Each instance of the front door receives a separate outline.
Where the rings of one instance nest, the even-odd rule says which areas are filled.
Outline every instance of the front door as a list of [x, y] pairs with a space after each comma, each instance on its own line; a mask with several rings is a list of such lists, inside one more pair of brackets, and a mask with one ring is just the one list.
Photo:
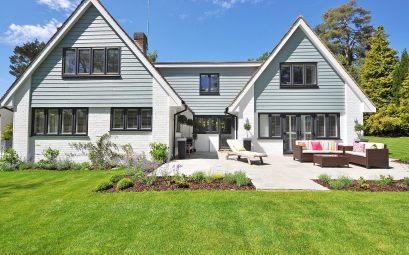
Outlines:
[[292, 153], [294, 145], [296, 140], [312, 140], [314, 136], [313, 129], [313, 116], [308, 114], [304, 115], [286, 115], [284, 119], [284, 146], [283, 151], [286, 155]]
[[229, 145], [227, 144], [227, 140], [229, 139], [233, 139], [235, 138], [234, 133], [235, 135], [235, 122], [233, 117], [231, 116], [221, 116], [220, 118], [219, 145], [219, 149], [229, 149]]

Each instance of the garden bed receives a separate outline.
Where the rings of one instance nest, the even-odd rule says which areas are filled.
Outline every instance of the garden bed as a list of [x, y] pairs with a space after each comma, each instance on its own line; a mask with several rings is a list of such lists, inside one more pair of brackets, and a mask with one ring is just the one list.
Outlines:
[[[254, 190], [255, 186], [251, 183], [251, 184], [244, 186], [240, 186], [234, 183], [226, 183], [223, 179], [215, 180], [211, 183], [203, 182], [199, 182], [191, 180], [181, 183], [161, 177], [158, 177], [153, 183], [149, 185], [141, 182], [136, 181], [132, 187], [121, 190], [119, 191], [132, 192], [155, 191], [182, 190]], [[104, 192], [118, 192], [117, 185], [114, 183], [113, 187]]]
[[342, 177], [338, 179], [330, 179], [326, 176], [320, 176], [320, 179], [315, 179], [314, 181], [319, 184], [329, 189], [334, 190], [342, 190], [360, 192], [405, 192], [409, 191], [408, 179], [400, 180], [394, 180], [389, 176], [381, 176], [380, 180], [366, 180], [362, 177], [357, 180], [353, 180], [346, 177]]
[[118, 192], [122, 191], [129, 192], [158, 191], [181, 190], [255, 190], [255, 187], [243, 171], [237, 171], [233, 173], [221, 174], [213, 174], [211, 175], [200, 171], [194, 173], [190, 176], [178, 174], [173, 176], [157, 176], [153, 174], [145, 174], [145, 173], [133, 175], [125, 174], [114, 175], [107, 181], [101, 183], [93, 190], [99, 192]]

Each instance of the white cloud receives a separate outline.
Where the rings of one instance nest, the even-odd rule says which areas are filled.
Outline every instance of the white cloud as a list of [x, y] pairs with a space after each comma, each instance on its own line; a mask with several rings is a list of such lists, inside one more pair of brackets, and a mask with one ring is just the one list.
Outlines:
[[217, 5], [226, 10], [230, 9], [236, 5], [237, 4], [242, 4], [250, 2], [251, 3], [257, 3], [261, 1], [262, 0], [213, 0], [213, 4]]
[[74, 10], [79, 3], [79, 0], [37, 0], [37, 3], [41, 4], [46, 5], [51, 9], [59, 11], [70, 11]]
[[53, 35], [62, 24], [58, 21], [56, 19], [52, 19], [52, 20], [43, 26], [38, 24], [36, 25], [21, 25], [11, 24], [8, 29], [0, 39], [1, 42], [6, 44], [17, 45], [29, 41], [37, 40], [47, 42], [49, 38]]
[[202, 21], [208, 18], [214, 17], [216, 16], [220, 16], [234, 7], [239, 4], [245, 4], [247, 3], [256, 4], [264, 0], [211, 0], [207, 2], [211, 2], [214, 5], [219, 6], [215, 10], [205, 11], [202, 15], [197, 18], [197, 20]]

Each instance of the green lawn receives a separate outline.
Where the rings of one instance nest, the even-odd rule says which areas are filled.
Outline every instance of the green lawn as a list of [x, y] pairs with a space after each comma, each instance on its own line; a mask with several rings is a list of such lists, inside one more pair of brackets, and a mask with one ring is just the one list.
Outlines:
[[409, 162], [409, 137], [398, 137], [394, 138], [386, 137], [377, 137], [369, 136], [368, 138], [370, 142], [378, 142], [387, 144], [388, 149], [389, 147], [390, 157], [391, 157], [395, 159], [399, 159], [403, 161]]
[[189, 192], [123, 193], [100, 194], [89, 191], [100, 181], [105, 179], [114, 173], [96, 171], [80, 172], [22, 171], [18, 172], [0, 172], [0, 254], [409, 254], [409, 195], [405, 193], [301, 192], [245, 192], [223, 191], [214, 192], [202, 191]]

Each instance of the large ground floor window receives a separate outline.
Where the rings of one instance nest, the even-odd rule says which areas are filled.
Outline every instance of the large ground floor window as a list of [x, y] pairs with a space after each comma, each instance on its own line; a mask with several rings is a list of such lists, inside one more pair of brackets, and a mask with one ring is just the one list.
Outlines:
[[88, 131], [88, 108], [32, 108], [32, 134], [35, 135], [87, 135]]
[[111, 131], [152, 131], [152, 108], [111, 108]]
[[289, 133], [294, 135], [298, 139], [304, 139], [308, 140], [317, 138], [318, 139], [340, 139], [340, 113], [263, 113], [259, 113], [258, 124], [259, 131], [257, 136], [261, 139], [283, 139]]

